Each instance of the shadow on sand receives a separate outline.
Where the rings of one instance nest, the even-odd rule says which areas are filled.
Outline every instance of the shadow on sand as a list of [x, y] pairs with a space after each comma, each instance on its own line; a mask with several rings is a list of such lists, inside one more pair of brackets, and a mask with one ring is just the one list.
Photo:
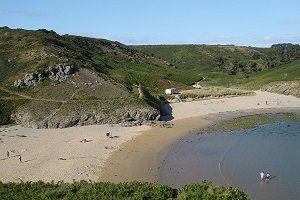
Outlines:
[[172, 115], [172, 107], [171, 107], [169, 102], [165, 101], [164, 103], [163, 101], [162, 107], [163, 111], [160, 113], [162, 114], [159, 119], [159, 121], [169, 121], [175, 118]]

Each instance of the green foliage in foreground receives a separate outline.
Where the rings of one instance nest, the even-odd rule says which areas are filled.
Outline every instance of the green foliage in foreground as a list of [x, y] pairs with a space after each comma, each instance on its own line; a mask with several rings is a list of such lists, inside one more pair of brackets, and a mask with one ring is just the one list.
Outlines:
[[74, 199], [102, 199], [100, 200], [109, 199], [206, 199], [226, 199], [237, 200], [250, 199], [247, 195], [237, 189], [220, 187], [215, 186], [210, 182], [204, 182], [201, 184], [194, 184], [185, 186], [181, 189], [174, 189], [168, 186], [152, 183], [130, 182], [117, 184], [106, 182], [91, 182], [83, 181], [71, 183], [57, 182], [59, 183], [45, 183], [40, 181], [38, 182], [4, 183], [0, 182], [0, 199], [3, 200], [28, 199]]
[[178, 194], [177, 199], [184, 200], [191, 199], [195, 199], [202, 200], [200, 199], [207, 200], [240, 200], [249, 199], [249, 197], [242, 192], [237, 189], [229, 187], [230, 188], [218, 187], [214, 186], [211, 182], [205, 182], [205, 181], [201, 184], [198, 183], [184, 186], [183, 188], [178, 191]]

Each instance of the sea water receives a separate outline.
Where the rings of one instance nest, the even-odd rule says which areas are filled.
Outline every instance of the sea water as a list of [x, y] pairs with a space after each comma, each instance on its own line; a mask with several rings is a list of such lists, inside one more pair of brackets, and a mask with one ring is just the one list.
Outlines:
[[[209, 180], [218, 185], [235, 187], [240, 189], [250, 195], [251, 199], [265, 200], [300, 199], [300, 122], [281, 121], [274, 124], [261, 126], [251, 129], [241, 130], [222, 133], [198, 134], [190, 135], [180, 140], [177, 144], [173, 146], [162, 164], [160, 172], [160, 182], [175, 187], [179, 187], [187, 184]], [[270, 172], [271, 176], [270, 180], [260, 180], [260, 171], [265, 173]]]

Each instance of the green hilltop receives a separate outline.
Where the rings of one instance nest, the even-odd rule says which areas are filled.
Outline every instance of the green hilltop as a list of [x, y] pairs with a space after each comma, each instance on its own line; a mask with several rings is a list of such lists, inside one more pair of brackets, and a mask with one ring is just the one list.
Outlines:
[[271, 48], [264, 48], [248, 47], [229, 45], [147, 45], [135, 46], [135, 48], [142, 52], [168, 61], [179, 69], [197, 70], [206, 71], [221, 71], [230, 74], [237, 74], [241, 73], [246, 74], [276, 67], [293, 61], [300, 57], [300, 45], [286, 44], [279, 44], [275, 45], [272, 45]]
[[182, 90], [187, 89], [192, 89], [191, 85], [199, 80], [202, 86], [218, 86], [233, 87], [245, 89], [264, 89], [299, 96], [299, 63], [298, 59], [300, 54], [299, 45], [285, 44], [274, 45], [270, 48], [260, 48], [213, 45], [166, 45], [128, 46], [114, 41], [69, 35], [60, 35], [53, 31], [42, 29], [36, 31], [1, 27], [0, 32], [0, 124], [19, 123], [27, 127], [42, 128], [61, 128], [78, 125], [113, 123], [123, 123], [127, 125], [137, 125], [157, 118], [164, 113], [159, 99], [164, 99], [164, 88], [175, 87]]

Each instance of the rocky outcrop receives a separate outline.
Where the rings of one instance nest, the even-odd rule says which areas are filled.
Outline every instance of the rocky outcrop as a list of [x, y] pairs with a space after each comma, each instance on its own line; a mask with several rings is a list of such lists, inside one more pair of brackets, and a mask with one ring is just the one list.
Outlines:
[[53, 80], [61, 82], [66, 80], [69, 76], [75, 72], [75, 68], [72, 66], [66, 66], [59, 64], [54, 67], [50, 67], [48, 68], [50, 69], [46, 70], [46, 74], [49, 74], [49, 77], [52, 81]]
[[24, 112], [18, 112], [12, 116], [12, 117], [17, 124], [21, 124], [25, 127], [36, 128], [36, 129], [47, 128], [65, 128], [75, 126], [80, 126], [96, 124], [120, 124], [124, 126], [132, 126], [145, 124], [149, 124], [149, 121], [154, 121], [159, 118], [160, 112], [150, 107], [141, 109], [132, 107], [127, 107], [125, 108], [119, 109], [109, 114], [101, 113], [92, 113], [94, 112], [87, 113], [68, 115], [55, 115], [50, 118], [45, 117], [45, 119], [35, 120], [33, 118], [28, 111]]
[[38, 71], [28, 74], [27, 73], [23, 79], [16, 80], [13, 85], [16, 87], [20, 87], [35, 86], [40, 81], [46, 78], [50, 78], [52, 80], [60, 82], [64, 81], [68, 78], [74, 73], [76, 72], [76, 69], [72, 66], [61, 64], [57, 64], [57, 65], [49, 67], [48, 69], [40, 72], [36, 72]]
[[16, 80], [14, 83], [15, 88], [16, 87], [31, 86], [33, 85], [34, 87], [39, 80], [39, 76], [38, 73], [34, 72], [35, 73], [28, 74], [27, 73], [23, 79]]

